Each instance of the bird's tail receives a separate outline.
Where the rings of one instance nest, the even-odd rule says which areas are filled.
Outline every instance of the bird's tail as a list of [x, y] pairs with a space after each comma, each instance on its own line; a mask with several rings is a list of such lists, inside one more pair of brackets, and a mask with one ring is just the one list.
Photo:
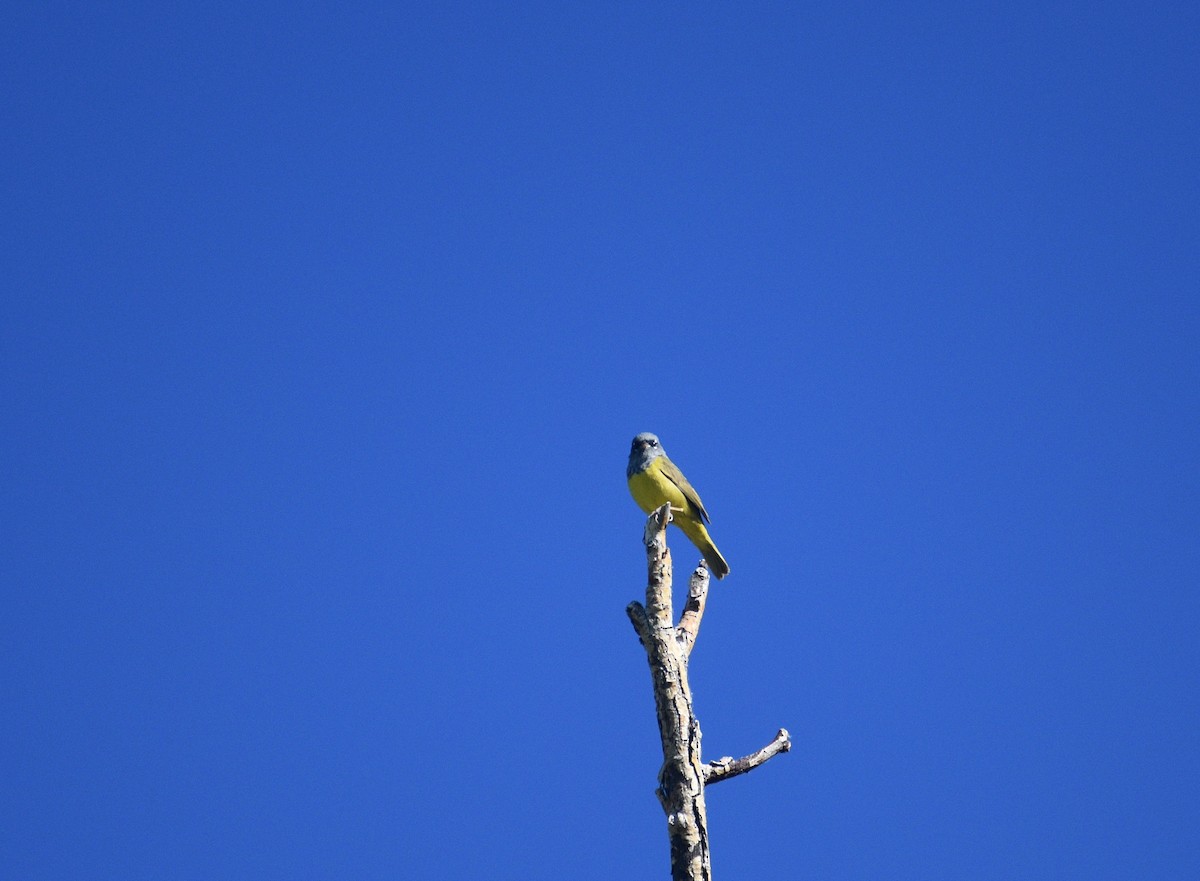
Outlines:
[[681, 520], [676, 522], [692, 542], [701, 552], [710, 570], [717, 579], [721, 579], [730, 573], [730, 567], [715, 545], [703, 524], [698, 522], [686, 522]]

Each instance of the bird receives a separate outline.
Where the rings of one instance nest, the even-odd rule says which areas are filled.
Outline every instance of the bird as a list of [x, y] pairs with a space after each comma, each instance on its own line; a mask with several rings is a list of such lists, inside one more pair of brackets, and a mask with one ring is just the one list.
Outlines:
[[627, 477], [630, 493], [641, 509], [648, 514], [669, 502], [671, 506], [672, 520], [701, 552], [708, 566], [717, 579], [725, 577], [730, 571], [729, 566], [714, 544], [705, 525], [710, 519], [698, 494], [679, 469], [667, 456], [657, 436], [647, 431], [634, 436], [627, 466]]

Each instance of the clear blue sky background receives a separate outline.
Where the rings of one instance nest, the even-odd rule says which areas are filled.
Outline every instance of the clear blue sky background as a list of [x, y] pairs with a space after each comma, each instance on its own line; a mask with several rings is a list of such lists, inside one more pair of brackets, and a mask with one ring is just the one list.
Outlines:
[[[3, 507], [3, 876], [16, 879], [666, 878], [665, 824], [653, 792], [660, 756], [646, 663], [623, 609], [644, 588], [642, 521], [622, 474], [632, 434], [653, 429], [702, 493], [733, 574], [715, 588], [691, 670], [707, 757], [750, 752], [788, 726], [796, 751], [709, 792], [714, 865], [718, 878], [1196, 880], [1200, 870], [1200, 11], [1196, 4], [122, 4], [13, 3], [0, 36], [4, 88]], [[677, 537], [676, 560], [689, 568], [698, 555]]]

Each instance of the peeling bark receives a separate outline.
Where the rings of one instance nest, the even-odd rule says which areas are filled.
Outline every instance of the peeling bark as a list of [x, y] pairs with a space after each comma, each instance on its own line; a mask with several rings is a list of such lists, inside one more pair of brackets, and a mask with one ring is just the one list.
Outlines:
[[691, 576], [688, 596], [678, 627], [672, 624], [672, 566], [665, 532], [671, 516], [668, 504], [649, 516], [644, 533], [648, 570], [645, 606], [635, 600], [626, 611], [647, 654], [651, 672], [664, 759], [659, 775], [657, 795], [667, 818], [673, 881], [712, 881], [704, 793], [705, 782], [714, 782], [752, 770], [776, 754], [790, 749], [790, 738], [783, 728], [769, 746], [743, 759], [724, 758], [706, 766], [701, 759], [701, 731], [694, 713], [686, 664], [696, 641], [705, 608], [710, 577], [708, 569], [702, 563]]

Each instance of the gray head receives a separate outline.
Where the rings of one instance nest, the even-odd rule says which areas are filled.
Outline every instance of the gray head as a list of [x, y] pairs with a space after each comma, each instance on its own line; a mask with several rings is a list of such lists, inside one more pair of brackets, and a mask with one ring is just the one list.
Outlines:
[[654, 459], [665, 454], [657, 436], [648, 432], [639, 433], [633, 440], [627, 467], [627, 478], [646, 469]]

